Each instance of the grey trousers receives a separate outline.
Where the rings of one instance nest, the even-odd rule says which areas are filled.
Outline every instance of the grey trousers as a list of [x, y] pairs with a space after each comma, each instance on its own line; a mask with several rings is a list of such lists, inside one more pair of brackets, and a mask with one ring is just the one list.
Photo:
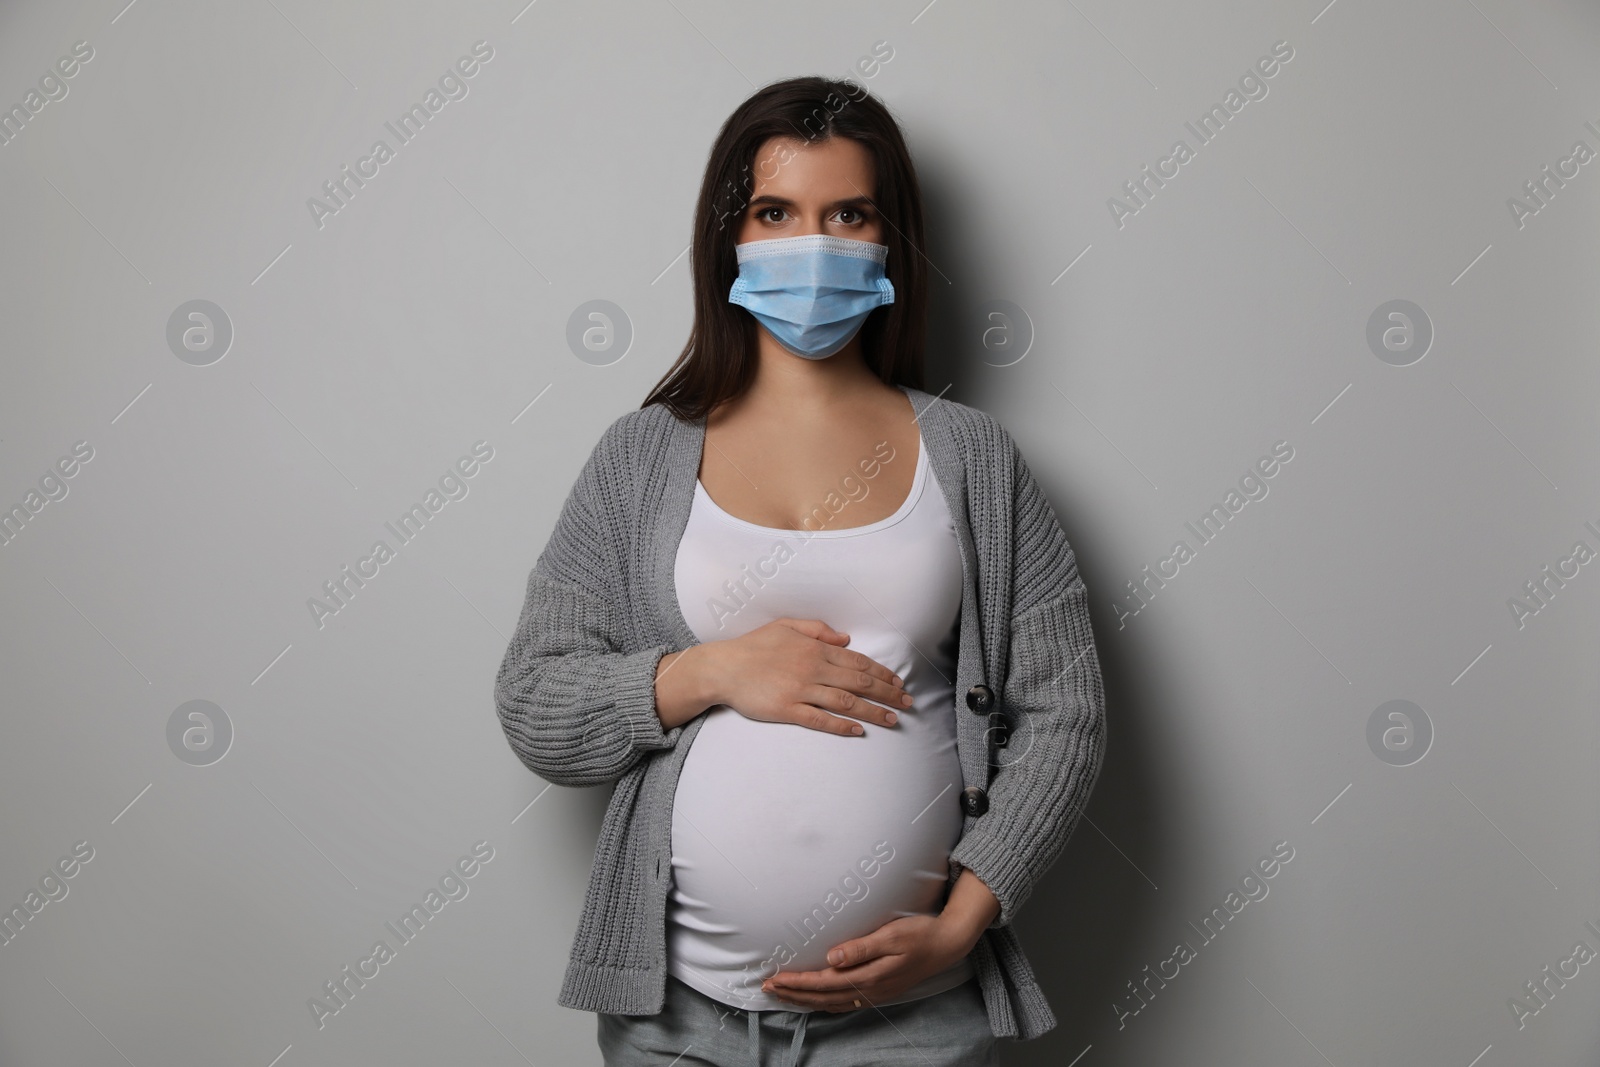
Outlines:
[[998, 1048], [976, 978], [945, 992], [907, 1002], [846, 1012], [742, 1011], [711, 998], [668, 974], [663, 1010], [655, 1015], [637, 1016], [597, 1013], [598, 1042], [606, 1067], [827, 1067], [999, 1067]]

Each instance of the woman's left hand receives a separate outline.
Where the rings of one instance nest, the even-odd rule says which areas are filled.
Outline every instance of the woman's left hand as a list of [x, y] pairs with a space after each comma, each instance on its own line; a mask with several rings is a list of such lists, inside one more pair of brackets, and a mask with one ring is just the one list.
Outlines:
[[832, 1012], [846, 1012], [893, 999], [925, 979], [952, 966], [972, 950], [983, 928], [973, 929], [971, 921], [946, 912], [938, 916], [916, 915], [894, 919], [867, 935], [836, 945], [827, 956], [832, 966], [818, 971], [777, 973], [763, 983], [762, 990], [798, 1006]]

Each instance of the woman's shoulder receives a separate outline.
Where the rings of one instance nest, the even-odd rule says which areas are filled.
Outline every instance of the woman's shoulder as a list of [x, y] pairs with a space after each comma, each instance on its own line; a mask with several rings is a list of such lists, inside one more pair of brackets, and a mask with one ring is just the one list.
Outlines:
[[939, 395], [930, 394], [920, 389], [907, 386], [906, 390], [921, 421], [925, 424], [930, 418], [940, 420], [959, 446], [963, 457], [985, 463], [1015, 455], [1017, 447], [1015, 441], [997, 417], [979, 408]]
[[643, 457], [664, 451], [668, 429], [655, 405], [648, 408], [628, 411], [617, 417], [603, 430], [582, 464], [571, 492], [593, 510], [606, 499], [628, 495], [628, 487], [636, 483]]
[[601, 475], [608, 483], [633, 480], [643, 464], [654, 459], [658, 460], [666, 453], [677, 419], [667, 408], [659, 403], [627, 411], [615, 418], [602, 432], [591, 452], [586, 467], [591, 475]]
[[670, 433], [676, 418], [662, 403], [654, 403], [644, 407], [627, 411], [615, 418], [602, 433], [599, 445], [625, 451], [640, 439], [658, 439]]
[[657, 442], [671, 433], [675, 415], [658, 403], [619, 414], [600, 434], [600, 439], [595, 444], [594, 453], [607, 459], [622, 458], [646, 443]]

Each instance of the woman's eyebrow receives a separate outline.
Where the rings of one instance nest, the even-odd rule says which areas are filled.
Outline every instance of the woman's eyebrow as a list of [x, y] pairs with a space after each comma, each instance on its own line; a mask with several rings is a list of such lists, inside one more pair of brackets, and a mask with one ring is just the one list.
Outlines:
[[[768, 205], [790, 208], [797, 206], [792, 199], [766, 194], [754, 198], [749, 206]], [[857, 196], [831, 202], [826, 207], [835, 209], [847, 206], [865, 205], [874, 206], [872, 199], [867, 196]]]

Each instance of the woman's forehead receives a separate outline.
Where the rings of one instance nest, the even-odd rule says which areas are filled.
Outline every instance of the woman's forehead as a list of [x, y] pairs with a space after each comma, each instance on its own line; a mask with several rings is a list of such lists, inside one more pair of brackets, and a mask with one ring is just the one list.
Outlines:
[[809, 141], [796, 137], [774, 137], [765, 142], [756, 154], [752, 170], [755, 183], [754, 196], [767, 195], [795, 200], [841, 200], [871, 195], [874, 186], [872, 157], [864, 145], [849, 138], [835, 136], [819, 141]]

